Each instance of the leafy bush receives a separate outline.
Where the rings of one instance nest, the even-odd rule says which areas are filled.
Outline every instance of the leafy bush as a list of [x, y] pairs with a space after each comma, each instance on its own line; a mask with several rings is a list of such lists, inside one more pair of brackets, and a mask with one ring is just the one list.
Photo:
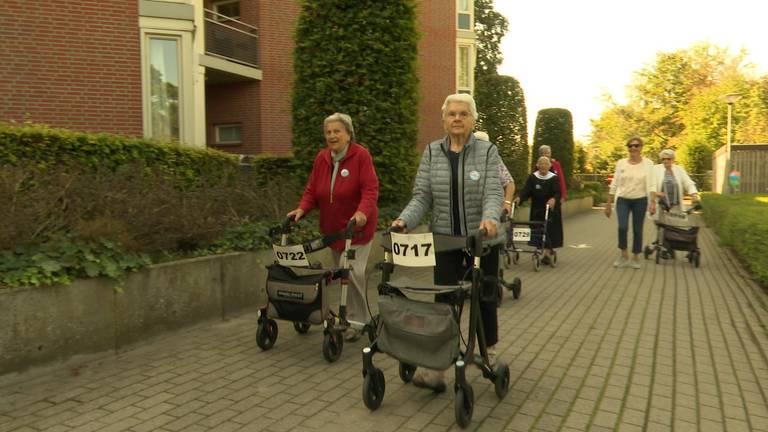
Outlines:
[[710, 193], [702, 193], [702, 202], [705, 208], [704, 214], [706, 223], [717, 233], [723, 246], [731, 247], [746, 265], [750, 271], [762, 285], [768, 287], [768, 219], [765, 214], [768, 210], [768, 196], [751, 194], [725, 195]]
[[140, 164], [149, 169], [155, 169], [169, 175], [189, 181], [224, 178], [235, 174], [238, 170], [237, 158], [233, 155], [209, 149], [199, 149], [166, 144], [150, 140], [130, 138], [106, 134], [91, 134], [51, 128], [41, 125], [26, 124], [18, 126], [0, 122], [0, 165], [31, 166], [43, 169], [57, 167], [83, 166], [95, 169], [105, 169], [113, 171], [122, 166]]
[[374, 8], [371, 3], [354, 0], [301, 1], [302, 9], [297, 26], [294, 67], [296, 78], [293, 91], [293, 119], [294, 147], [302, 175], [306, 175], [318, 150], [324, 146], [322, 126], [325, 117], [335, 112], [345, 112], [353, 118], [357, 140], [368, 148], [374, 160], [380, 180], [380, 203], [395, 203], [409, 195], [418, 162], [416, 151], [418, 111], [416, 63], [418, 36], [416, 29], [416, 5], [414, 0], [391, 0], [376, 3]]
[[303, 188], [290, 173], [296, 168], [292, 158], [256, 157], [249, 166], [241, 167], [233, 156], [211, 151], [174, 147], [148, 141], [104, 135], [91, 135], [29, 125], [18, 127], [3, 124], [0, 128], [0, 216], [0, 227], [0, 285], [8, 286], [65, 283], [76, 277], [105, 276], [119, 279], [122, 273], [159, 260], [222, 251], [249, 249], [249, 241], [258, 248], [270, 244], [264, 240], [269, 222], [263, 222], [262, 233], [247, 230], [259, 221], [276, 221], [297, 204]]

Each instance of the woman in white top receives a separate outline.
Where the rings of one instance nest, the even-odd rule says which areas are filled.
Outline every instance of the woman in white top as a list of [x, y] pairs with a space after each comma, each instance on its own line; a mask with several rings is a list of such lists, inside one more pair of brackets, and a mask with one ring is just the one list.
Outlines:
[[[618, 246], [621, 251], [621, 255], [614, 263], [614, 267], [621, 267], [630, 266], [635, 269], [640, 269], [640, 261], [639, 257], [642, 250], [642, 244], [643, 226], [646, 209], [652, 216], [656, 211], [656, 203], [654, 199], [656, 188], [652, 161], [642, 156], [643, 140], [637, 137], [633, 137], [627, 143], [629, 157], [619, 160], [616, 164], [612, 182], [610, 186], [608, 203], [605, 208], [605, 215], [610, 218], [612, 210], [612, 204], [615, 196], [618, 225]], [[632, 214], [632, 221], [633, 239], [632, 248], [633, 258], [630, 263], [627, 248], [629, 214]]]
[[694, 202], [699, 201], [698, 192], [695, 184], [686, 171], [680, 166], [674, 163], [675, 159], [675, 152], [670, 149], [664, 149], [659, 155], [662, 163], [654, 166], [654, 179], [657, 196], [666, 203], [667, 208], [672, 209], [686, 210], [683, 200], [683, 196], [687, 194], [691, 196]]

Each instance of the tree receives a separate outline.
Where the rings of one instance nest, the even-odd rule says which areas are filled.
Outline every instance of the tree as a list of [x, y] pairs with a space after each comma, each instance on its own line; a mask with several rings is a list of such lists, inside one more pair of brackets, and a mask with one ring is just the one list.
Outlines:
[[541, 109], [537, 115], [535, 127], [532, 151], [534, 155], [532, 159], [534, 168], [538, 155], [538, 149], [543, 145], [547, 145], [551, 147], [552, 157], [559, 161], [563, 170], [567, 185], [571, 185], [573, 170], [573, 155], [574, 149], [573, 126], [572, 116], [569, 110], [558, 108]]
[[503, 60], [500, 48], [501, 41], [508, 29], [509, 24], [507, 19], [502, 15], [494, 10], [492, 0], [475, 0], [474, 6], [475, 18], [475, 27], [477, 54], [476, 66], [475, 71], [477, 79], [486, 74], [495, 75]]
[[414, 0], [391, 0], [376, 3], [374, 8], [370, 2], [355, 0], [304, 0], [296, 31], [296, 48], [294, 54], [295, 80], [293, 94], [293, 118], [294, 150], [304, 176], [308, 173], [316, 153], [324, 144], [322, 128], [323, 119], [334, 112], [348, 113], [353, 119], [357, 140], [368, 148], [373, 157], [380, 183], [380, 204], [400, 202], [408, 197], [418, 161], [415, 152], [418, 118], [416, 61], [418, 37], [416, 29], [416, 8]]
[[492, 142], [497, 145], [500, 155], [513, 177], [518, 183], [525, 180], [529, 172], [528, 167], [528, 154], [527, 115], [523, 92], [517, 80], [509, 76], [495, 75], [487, 75], [476, 83], [476, 99], [478, 103], [479, 110], [478, 129], [486, 130]]

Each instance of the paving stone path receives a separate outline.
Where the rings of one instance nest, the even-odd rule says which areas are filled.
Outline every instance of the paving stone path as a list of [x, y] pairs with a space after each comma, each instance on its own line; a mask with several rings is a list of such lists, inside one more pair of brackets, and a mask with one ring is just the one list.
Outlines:
[[[616, 253], [615, 219], [608, 221], [596, 211], [565, 220], [566, 246], [560, 251], [558, 267], [534, 272], [527, 254], [506, 274], [523, 279], [523, 298], [514, 301], [508, 293], [499, 311], [500, 327], [499, 357], [510, 365], [511, 389], [501, 402], [495, 395], [492, 384], [482, 379], [475, 368], [469, 372], [477, 403], [469, 430], [492, 431], [689, 431], [768, 431], [768, 294], [748, 278], [735, 256], [717, 246], [715, 237], [707, 228], [698, 236], [703, 253], [699, 270], [684, 261], [645, 262], [641, 270], [612, 268]], [[272, 351], [260, 352], [254, 339], [256, 313], [251, 312], [226, 322], [209, 322], [141, 343], [120, 354], [100, 354], [0, 378], [0, 431], [339, 431], [456, 430], [452, 391], [437, 395], [399, 381], [397, 363], [383, 354], [375, 357], [376, 364], [384, 370], [387, 385], [383, 405], [373, 413], [362, 404], [361, 341], [346, 344], [340, 361], [328, 365], [321, 356], [322, 331], [314, 326], [307, 335], [297, 335], [289, 323], [281, 323], [278, 341]], [[647, 223], [646, 239], [654, 234]]]

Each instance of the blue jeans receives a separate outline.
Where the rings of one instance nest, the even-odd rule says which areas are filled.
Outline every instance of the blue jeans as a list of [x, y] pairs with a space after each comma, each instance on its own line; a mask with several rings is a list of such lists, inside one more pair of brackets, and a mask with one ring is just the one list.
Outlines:
[[616, 203], [616, 211], [618, 222], [618, 235], [619, 239], [618, 244], [619, 249], [626, 250], [628, 241], [628, 225], [630, 212], [632, 215], [632, 222], [633, 236], [632, 253], [639, 254], [642, 250], [644, 217], [648, 206], [648, 197], [633, 199], [617, 198]]

